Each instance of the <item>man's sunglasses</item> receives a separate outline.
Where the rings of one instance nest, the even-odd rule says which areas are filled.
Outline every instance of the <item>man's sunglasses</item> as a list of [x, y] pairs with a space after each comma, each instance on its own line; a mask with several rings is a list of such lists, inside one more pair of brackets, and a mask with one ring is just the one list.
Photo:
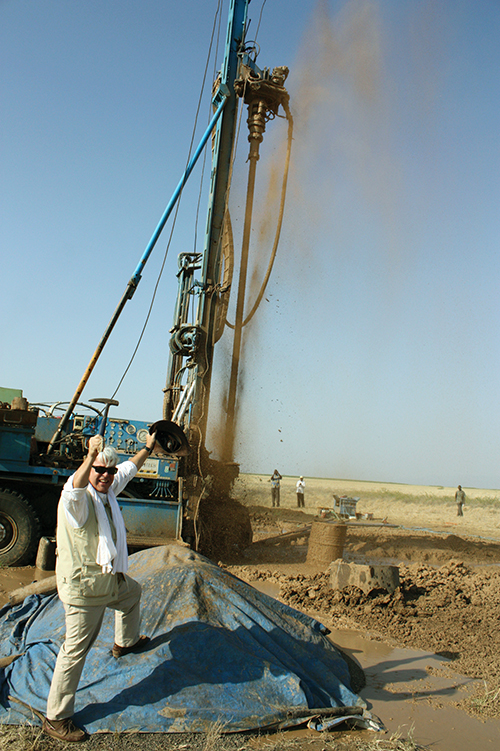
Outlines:
[[112, 475], [116, 474], [117, 470], [117, 467], [96, 466], [92, 465], [92, 467], [95, 471], [97, 474], [102, 475], [106, 473]]

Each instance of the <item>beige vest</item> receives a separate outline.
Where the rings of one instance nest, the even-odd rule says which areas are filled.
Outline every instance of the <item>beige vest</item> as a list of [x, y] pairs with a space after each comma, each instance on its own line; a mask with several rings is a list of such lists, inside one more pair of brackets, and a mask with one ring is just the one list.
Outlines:
[[57, 539], [57, 557], [56, 570], [58, 594], [64, 604], [92, 606], [105, 604], [115, 599], [118, 594], [118, 580], [115, 574], [103, 574], [101, 568], [96, 562], [97, 550], [99, 537], [98, 532], [98, 525], [93, 502], [91, 495], [86, 493], [89, 511], [87, 521], [83, 527], [75, 529], [67, 521], [63, 503], [60, 501], [58, 508]]

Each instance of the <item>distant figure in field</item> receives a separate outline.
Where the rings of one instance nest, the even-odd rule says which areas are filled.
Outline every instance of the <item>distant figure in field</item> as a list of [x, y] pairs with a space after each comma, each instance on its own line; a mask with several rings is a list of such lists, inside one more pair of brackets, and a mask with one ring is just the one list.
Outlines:
[[305, 504], [304, 503], [305, 482], [303, 476], [300, 477], [296, 484], [297, 501], [297, 505], [299, 508], [303, 508]]
[[462, 489], [461, 485], [458, 485], [458, 488], [455, 494], [455, 498], [457, 505], [457, 516], [463, 516], [463, 505], [465, 505], [465, 497], [466, 499], [465, 493]]
[[272, 506], [280, 507], [280, 481], [282, 478], [281, 474], [275, 469], [270, 479], [271, 485], [271, 490]]

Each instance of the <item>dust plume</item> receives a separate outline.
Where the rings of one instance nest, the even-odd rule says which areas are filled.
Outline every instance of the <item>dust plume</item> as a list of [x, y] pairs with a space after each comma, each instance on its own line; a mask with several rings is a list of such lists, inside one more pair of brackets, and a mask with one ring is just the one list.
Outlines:
[[[332, 203], [337, 200], [343, 173], [347, 170], [355, 174], [358, 182], [369, 190], [365, 180], [367, 164], [374, 150], [371, 138], [375, 125], [383, 120], [382, 83], [384, 77], [381, 50], [381, 34], [376, 4], [367, 0], [349, 0], [332, 20], [325, 2], [319, 3], [306, 30], [301, 50], [289, 77], [292, 111], [295, 123], [291, 173], [289, 177], [285, 214], [294, 230], [294, 249], [279, 247], [278, 256], [287, 253], [287, 272], [300, 280], [304, 272], [303, 263], [292, 254], [309, 253], [315, 227], [321, 226], [332, 211]], [[268, 267], [277, 222], [286, 149], [286, 128], [275, 127], [274, 123], [268, 126], [261, 154], [259, 182], [267, 187], [256, 195], [249, 273], [244, 318], [248, 315], [259, 292]], [[232, 441], [230, 433], [236, 434], [244, 382], [244, 360], [258, 352], [260, 310], [244, 329], [240, 357], [237, 404], [234, 416], [225, 414], [223, 432]], [[382, 158], [376, 166], [381, 171], [386, 163]], [[237, 284], [233, 278], [233, 304]], [[331, 166], [332, 172], [325, 171], [325, 161]], [[224, 347], [226, 365], [229, 351]], [[376, 182], [390, 182], [385, 178]], [[270, 302], [264, 297], [263, 304]]]
[[[400, 177], [397, 164], [391, 153], [390, 109], [387, 97], [388, 78], [385, 69], [383, 50], [384, 40], [378, 5], [370, 0], [349, 0], [335, 17], [331, 18], [326, 3], [319, 3], [306, 33], [295, 71], [296, 84], [293, 93], [293, 108], [296, 126], [294, 143], [293, 174], [288, 209], [292, 203], [294, 216], [301, 216], [313, 226], [328, 226], [328, 218], [334, 216], [337, 222], [341, 216], [345, 195], [349, 191], [381, 215], [390, 234], [395, 232]], [[396, 243], [394, 236], [390, 244], [394, 250]]]
[[[295, 62], [291, 63], [287, 85], [294, 122], [294, 133], [285, 214], [286, 228], [278, 248], [277, 262], [281, 283], [304, 289], [322, 272], [315, 260], [314, 245], [325, 242], [325, 234], [333, 239], [327, 243], [338, 259], [350, 251], [343, 246], [343, 234], [348, 232], [347, 223], [353, 220], [352, 206], [357, 206], [372, 215], [384, 238], [384, 257], [379, 259], [386, 267], [387, 279], [399, 274], [405, 254], [411, 254], [411, 245], [401, 234], [403, 179], [393, 132], [393, 121], [397, 116], [395, 90], [396, 84], [388, 74], [386, 63], [393, 42], [382, 22], [381, 5], [373, 0], [349, 0], [333, 15], [326, 0], [321, 0], [314, 9]], [[258, 179], [265, 187], [256, 198], [245, 309], [245, 318], [258, 295], [269, 262], [277, 221], [286, 148], [286, 127], [279, 127], [280, 123], [269, 123], [262, 148]], [[426, 2], [413, 15], [409, 44], [415, 72], [415, 90], [423, 93], [419, 106], [429, 105], [433, 96], [432, 84], [439, 55], [438, 34], [429, 32], [441, 15], [435, 3]], [[268, 292], [251, 322], [244, 328], [241, 351], [238, 400], [235, 417], [225, 415], [224, 422], [232, 421], [232, 430], [239, 432], [236, 424], [241, 417], [245, 362], [259, 355], [260, 326], [270, 316], [262, 314], [264, 305], [270, 310], [276, 299]], [[419, 75], [424, 79], [425, 86], [418, 86]], [[237, 283], [233, 279], [233, 303]], [[238, 212], [244, 207], [240, 200]]]

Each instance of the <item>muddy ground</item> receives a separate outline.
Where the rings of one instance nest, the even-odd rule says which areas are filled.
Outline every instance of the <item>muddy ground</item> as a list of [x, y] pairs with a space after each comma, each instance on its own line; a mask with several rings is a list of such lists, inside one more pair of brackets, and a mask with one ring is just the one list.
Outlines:
[[[255, 541], [246, 551], [235, 551], [230, 561], [219, 562], [236, 575], [294, 607], [315, 616], [331, 629], [356, 633], [375, 642], [395, 647], [423, 650], [444, 660], [443, 667], [427, 667], [429, 676], [438, 673], [480, 680], [454, 702], [464, 716], [479, 718], [486, 729], [500, 719], [500, 505], [493, 491], [466, 490], [468, 502], [464, 517], [456, 517], [453, 490], [359, 484], [358, 519], [349, 519], [343, 559], [357, 563], [386, 563], [399, 566], [400, 585], [393, 594], [378, 590], [365, 594], [355, 587], [332, 590], [328, 568], [308, 558], [308, 531], [321, 509], [333, 507], [332, 493], [354, 495], [353, 488], [334, 481], [307, 481], [305, 510], [297, 509], [293, 490], [295, 478], [284, 479], [281, 508], [271, 508], [269, 487], [261, 476], [246, 476], [239, 486], [239, 498], [250, 510]], [[404, 729], [399, 737], [370, 739], [365, 732], [337, 732], [315, 737], [310, 731], [274, 734], [261, 737], [252, 735], [206, 737], [148, 736], [148, 747], [162, 749], [252, 749], [256, 748], [361, 751], [372, 749], [415, 749], [411, 728]], [[0, 601], [6, 601], [9, 591], [34, 578], [33, 569], [0, 570]], [[87, 741], [90, 748], [135, 748], [141, 745], [140, 737], [99, 737]], [[51, 748], [52, 741], [37, 736], [35, 731], [23, 731], [15, 736], [19, 748]], [[12, 735], [0, 736], [0, 743], [12, 741]], [[462, 748], [440, 744], [437, 748]]]
[[[359, 563], [385, 563], [399, 565], [400, 585], [393, 594], [378, 590], [365, 594], [353, 585], [341, 590], [332, 590], [328, 571], [307, 563], [307, 537], [288, 544], [255, 542], [244, 565], [232, 565], [229, 570], [253, 584], [262, 581], [275, 582], [279, 589], [279, 599], [297, 609], [312, 612], [331, 628], [356, 630], [393, 644], [424, 650], [448, 658], [458, 673], [486, 681], [492, 700], [475, 703], [469, 699], [466, 710], [486, 716], [500, 717], [500, 701], [494, 696], [500, 687], [500, 542], [480, 540], [463, 535], [410, 531], [373, 522], [369, 524], [350, 521], [343, 560]], [[290, 516], [288, 510], [252, 508], [252, 516], [268, 531], [297, 529], [297, 511]], [[304, 515], [304, 526], [316, 517]]]

